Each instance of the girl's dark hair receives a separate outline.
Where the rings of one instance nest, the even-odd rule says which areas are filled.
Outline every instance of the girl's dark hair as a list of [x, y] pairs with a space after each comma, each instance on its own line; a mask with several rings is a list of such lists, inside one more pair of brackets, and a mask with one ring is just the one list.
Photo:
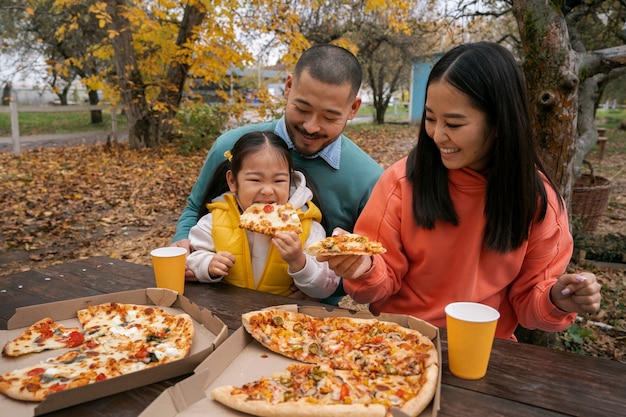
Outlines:
[[197, 221], [209, 212], [205, 205], [210, 202], [215, 198], [229, 191], [229, 189], [226, 179], [226, 174], [228, 170], [232, 171], [233, 176], [237, 176], [241, 169], [244, 160], [248, 155], [257, 153], [262, 149], [266, 147], [274, 148], [288, 164], [290, 175], [294, 170], [292, 159], [286, 142], [276, 134], [270, 131], [253, 131], [245, 134], [235, 143], [230, 151], [231, 155], [230, 161], [226, 156], [223, 162], [218, 166], [213, 174], [203, 197], [201, 205], [198, 212]]
[[[547, 210], [547, 194], [538, 170], [546, 176], [563, 206], [559, 191], [544, 167], [535, 149], [523, 75], [512, 54], [502, 46], [488, 41], [458, 46], [447, 53], [434, 65], [427, 82], [427, 86], [437, 82], [445, 82], [453, 86], [468, 97], [476, 108], [485, 113], [488, 126], [495, 131], [495, 140], [489, 168], [484, 214], [486, 222], [482, 243], [489, 249], [505, 253], [520, 247], [528, 238], [530, 227], [534, 220], [543, 221]], [[413, 212], [416, 223], [427, 229], [433, 229], [437, 220], [457, 225], [458, 217], [449, 193], [446, 167], [442, 163], [439, 150], [433, 140], [425, 131], [425, 109], [416, 145], [409, 153], [406, 171], [407, 177], [413, 184]]]

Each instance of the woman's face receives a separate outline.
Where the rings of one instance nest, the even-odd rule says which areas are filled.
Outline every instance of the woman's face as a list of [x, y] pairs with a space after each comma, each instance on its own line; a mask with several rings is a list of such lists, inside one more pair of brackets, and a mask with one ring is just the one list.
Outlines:
[[442, 161], [445, 167], [449, 169], [458, 169], [467, 167], [476, 171], [482, 171], [489, 166], [495, 139], [495, 134], [493, 130], [487, 123], [486, 114], [474, 107], [467, 96], [445, 81], [437, 81], [429, 85], [427, 92], [425, 125], [426, 133], [432, 138], [439, 149]]
[[259, 152], [247, 156], [243, 159], [240, 172], [235, 176], [229, 169], [226, 176], [230, 191], [237, 196], [240, 206], [244, 210], [254, 203], [272, 203], [283, 204], [288, 203], [290, 187], [290, 173], [288, 163], [279, 152], [270, 147], [266, 146]]

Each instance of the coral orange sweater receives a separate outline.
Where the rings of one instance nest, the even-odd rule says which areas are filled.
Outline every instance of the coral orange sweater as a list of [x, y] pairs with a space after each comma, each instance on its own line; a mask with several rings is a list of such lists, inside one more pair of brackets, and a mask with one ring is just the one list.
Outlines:
[[573, 241], [569, 230], [567, 212], [559, 207], [557, 197], [546, 181], [545, 185], [549, 198], [547, 213], [543, 222], [532, 224], [529, 239], [521, 247], [504, 255], [486, 250], [482, 244], [482, 235], [485, 224], [484, 209], [486, 179], [477, 172], [467, 169], [449, 171], [449, 187], [452, 199], [460, 221], [458, 226], [437, 221], [434, 230], [427, 230], [415, 225], [412, 212], [412, 187], [405, 175], [406, 157], [387, 169], [377, 184], [355, 227], [355, 232], [381, 242], [387, 250], [386, 254], [374, 256], [371, 271], [356, 280], [344, 280], [345, 290], [359, 303], [370, 303], [372, 313], [389, 312], [413, 315], [440, 327], [445, 327], [444, 307], [450, 302], [471, 301], [483, 303], [498, 309], [501, 315], [496, 331], [496, 338], [514, 339], [513, 333], [519, 323], [529, 329], [540, 329], [546, 331], [559, 331], [572, 324], [577, 314], [563, 312], [550, 301], [549, 292], [557, 277], [564, 272], [571, 258]]

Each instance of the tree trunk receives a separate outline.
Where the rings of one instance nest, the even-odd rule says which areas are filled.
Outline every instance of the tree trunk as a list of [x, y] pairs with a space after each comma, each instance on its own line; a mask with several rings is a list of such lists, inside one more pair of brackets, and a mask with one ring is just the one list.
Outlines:
[[[579, 66], [576, 56], [569, 43], [569, 36], [566, 21], [560, 9], [561, 3], [541, 0], [513, 0], [513, 11], [519, 28], [522, 44], [524, 61], [523, 66], [528, 95], [535, 144], [548, 171], [560, 189], [569, 207], [574, 179], [574, 157], [576, 149], [578, 108]], [[556, 343], [556, 334], [535, 331], [531, 331], [530, 339], [541, 338], [547, 346]]]
[[569, 204], [573, 183], [573, 166], [577, 135], [578, 93], [579, 79], [578, 75], [579, 65], [575, 51], [571, 49], [566, 21], [560, 9], [562, 3], [539, 0], [513, 0], [513, 9], [522, 39], [524, 60], [523, 66], [525, 75], [536, 146], [547, 168]]
[[195, 6], [186, 5], [184, 11], [184, 15], [180, 27], [176, 43], [180, 53], [178, 59], [170, 63], [167, 75], [167, 82], [172, 88], [163, 89], [158, 97], [158, 101], [166, 104], [166, 111], [158, 115], [159, 133], [159, 142], [166, 140], [171, 140], [174, 125], [172, 122], [176, 116], [179, 107], [182, 100], [182, 95], [189, 70], [193, 52], [185, 45], [193, 42], [190, 42], [194, 36], [196, 27], [200, 25], [206, 16], [206, 10], [202, 10]]
[[[103, 122], [102, 110], [91, 110], [91, 124], [98, 124]], [[88, 91], [89, 105], [99, 105], [99, 100], [98, 91], [90, 89]]]
[[132, 43], [131, 25], [125, 14], [128, 10], [125, 0], [107, 0], [107, 11], [112, 18], [111, 29], [118, 34], [112, 40], [117, 81], [129, 126], [129, 143], [132, 150], [147, 147], [156, 147], [158, 138], [156, 119], [151, 117], [150, 109], [146, 100], [145, 85], [138, 67], [136, 55]]

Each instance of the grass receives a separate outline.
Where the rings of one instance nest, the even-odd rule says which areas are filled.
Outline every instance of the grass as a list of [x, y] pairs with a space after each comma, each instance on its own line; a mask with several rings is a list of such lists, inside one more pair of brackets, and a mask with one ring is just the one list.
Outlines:
[[626, 109], [622, 108], [616, 109], [598, 109], [596, 112], [596, 125], [599, 127], [603, 127], [609, 129], [615, 129], [619, 124], [622, 120], [626, 120]]
[[[82, 132], [103, 131], [107, 131], [111, 129], [111, 112], [107, 110], [103, 110], [103, 123], [92, 124], [90, 111], [79, 110], [79, 111], [47, 112], [20, 112], [18, 118], [20, 136], [27, 136], [49, 134], [78, 133]], [[0, 137], [9, 137], [12, 135], [10, 113], [0, 113]], [[127, 126], [126, 118], [118, 114], [117, 117], [118, 129], [123, 129]]]
[[[399, 104], [395, 105], [390, 105], [387, 109], [385, 113], [385, 121], [401, 120], [405, 121], [408, 120], [409, 114], [409, 109], [408, 105]], [[358, 111], [357, 116], [362, 117], [373, 117], [375, 113], [374, 105], [366, 104], [362, 104]]]

